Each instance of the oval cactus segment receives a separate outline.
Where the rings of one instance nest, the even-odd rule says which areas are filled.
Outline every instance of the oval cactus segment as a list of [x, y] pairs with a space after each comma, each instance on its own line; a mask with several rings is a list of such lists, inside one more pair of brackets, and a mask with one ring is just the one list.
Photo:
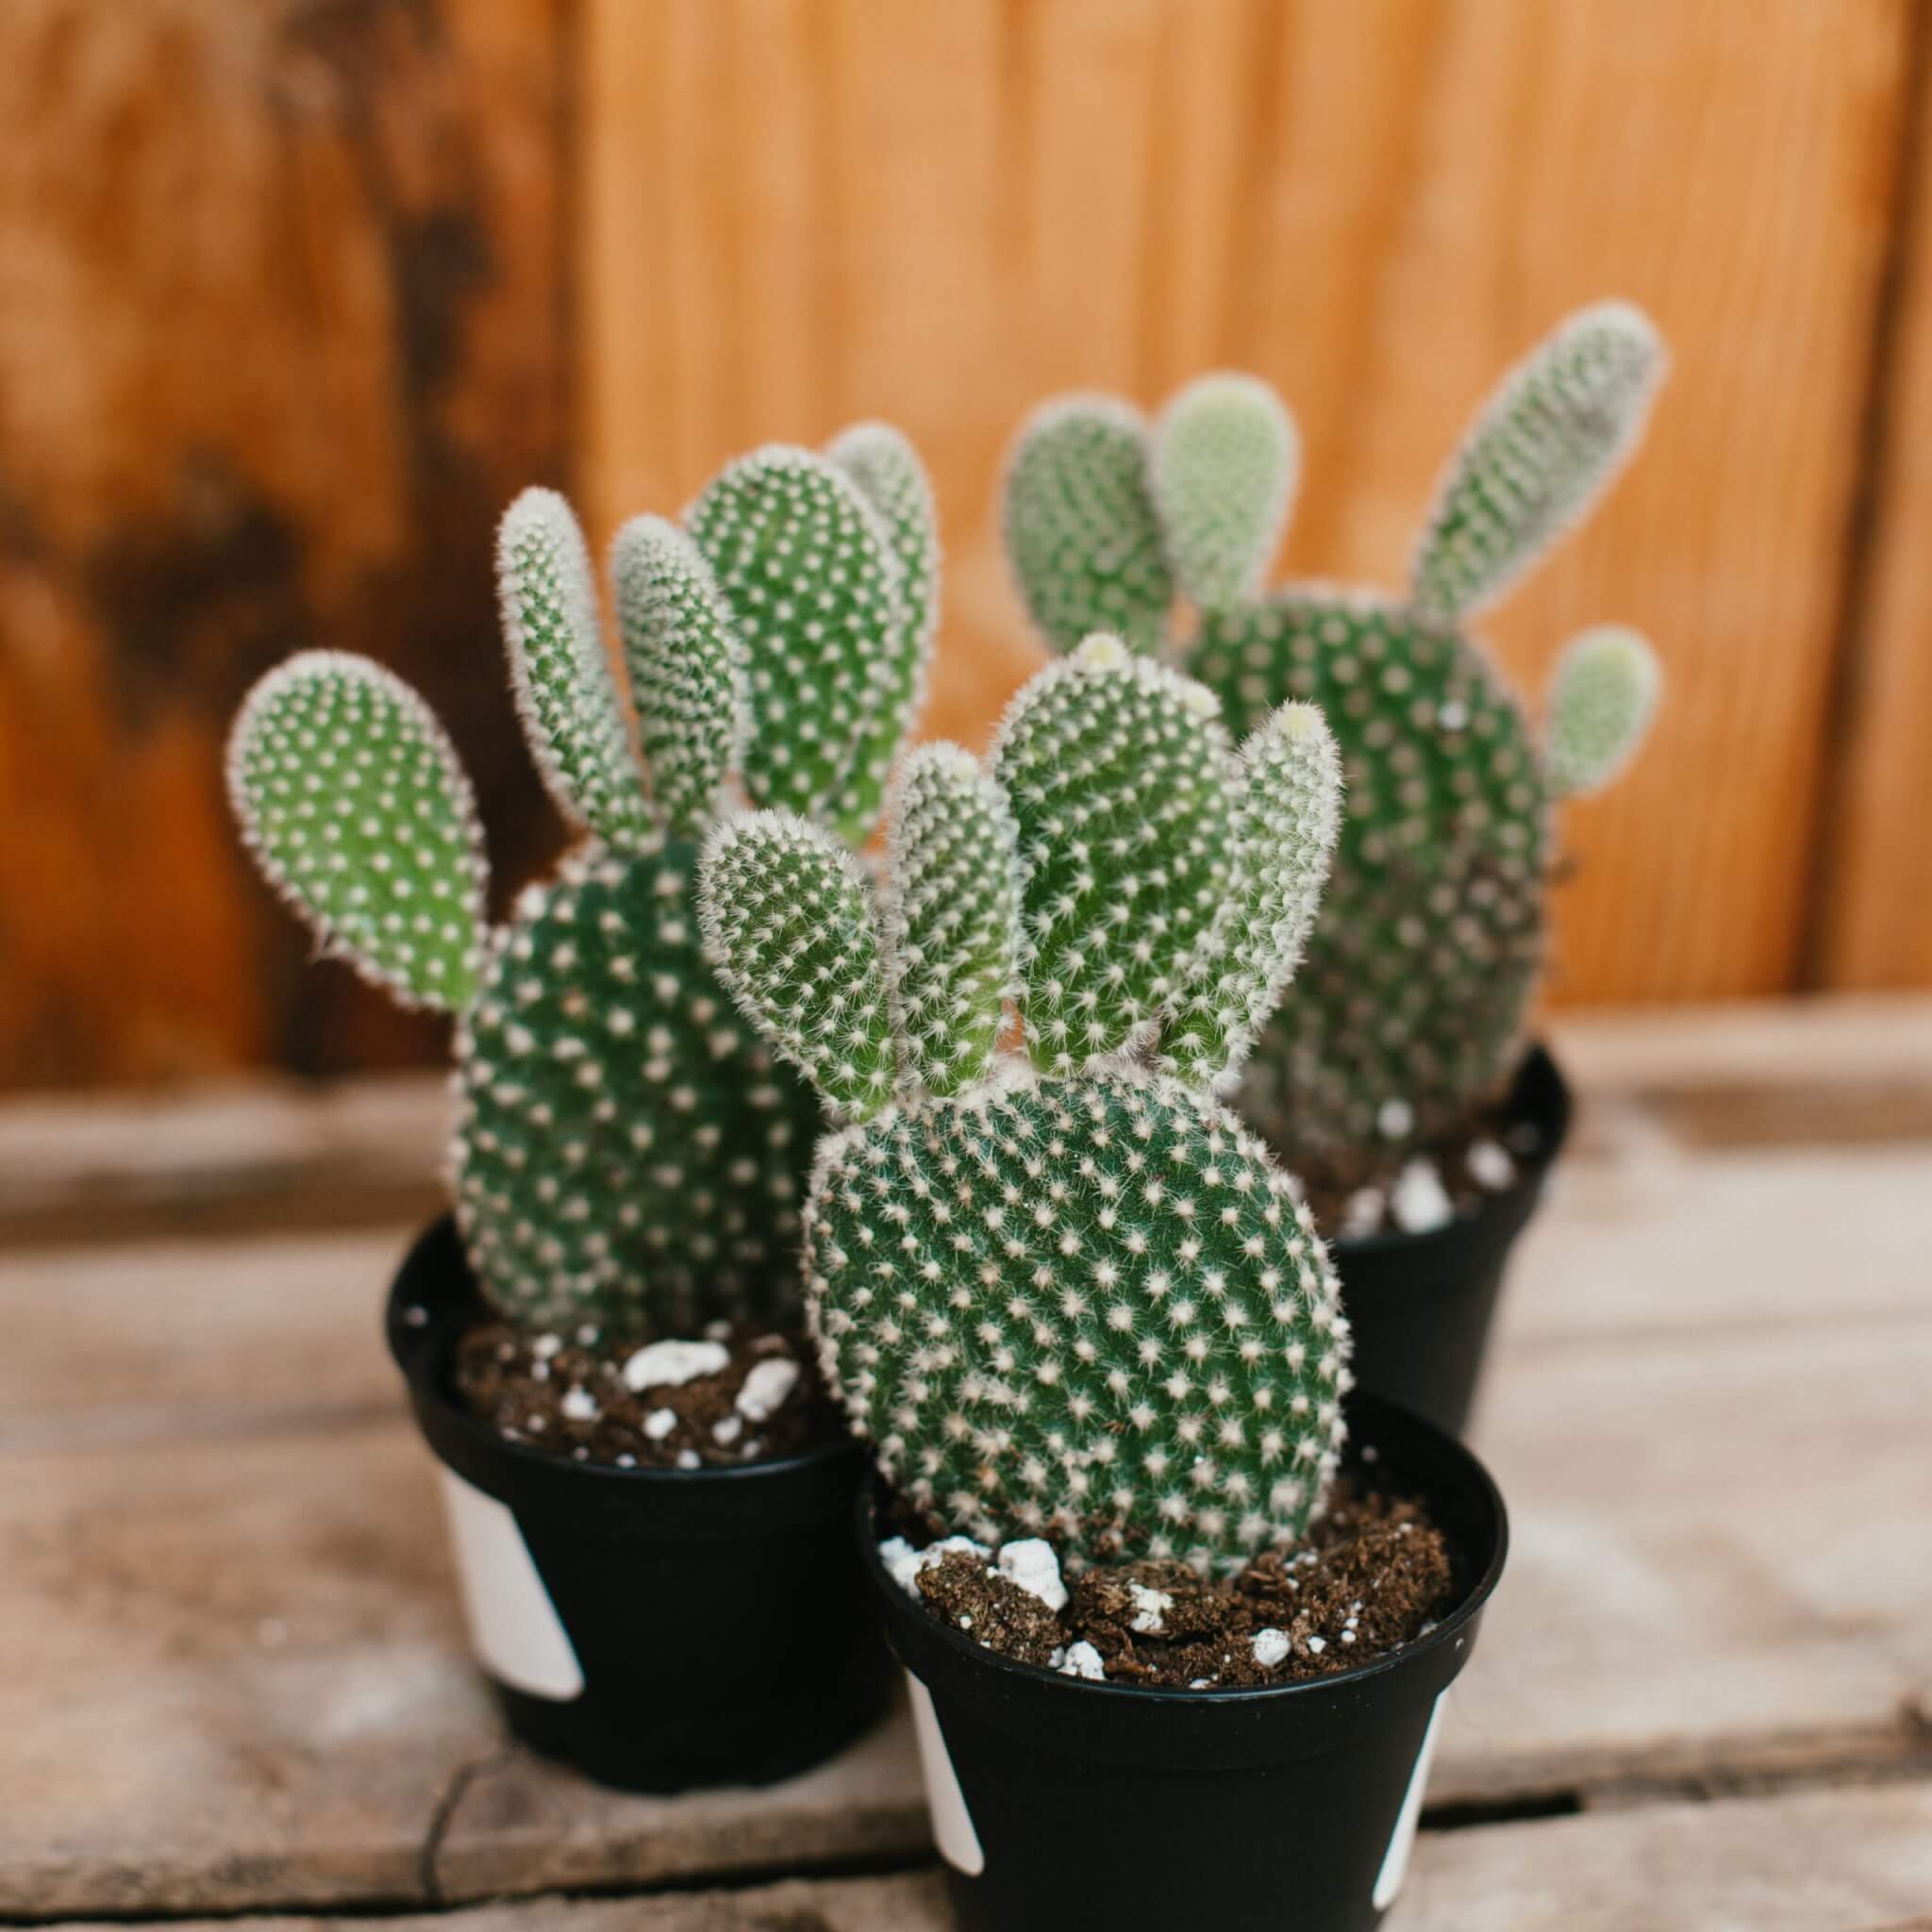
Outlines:
[[1143, 419], [1129, 404], [1106, 396], [1072, 395], [1047, 404], [1023, 425], [1008, 459], [1003, 495], [1003, 537], [1015, 580], [1032, 620], [1051, 648], [1066, 653], [1095, 630], [1117, 634], [1138, 652], [1154, 652], [1162, 642], [1174, 588], [1148, 478], [1148, 440]]
[[678, 842], [619, 854], [592, 845], [567, 861], [555, 882], [526, 893], [516, 922], [500, 935], [458, 1042], [459, 1123], [455, 1151], [456, 1202], [468, 1253], [494, 1303], [517, 1323], [572, 1332], [588, 1322], [613, 1338], [692, 1334], [712, 1319], [781, 1318], [796, 1308], [799, 1211], [819, 1115], [813, 1097], [745, 1025], [705, 960], [691, 897], [695, 848]]
[[1016, 1086], [897, 1108], [821, 1145], [808, 1206], [806, 1260], [810, 1318], [829, 1381], [874, 1442], [882, 1472], [899, 1493], [986, 1543], [1045, 1534], [1074, 1562], [1186, 1557], [1231, 1571], [1262, 1549], [1294, 1542], [1331, 1474], [1341, 1441], [1349, 1346], [1333, 1272], [1287, 1176], [1232, 1114], [1179, 1083], [1124, 1075]]
[[1626, 765], [1645, 737], [1661, 691], [1661, 671], [1654, 651], [1641, 635], [1624, 627], [1606, 625], [1582, 633], [1565, 647], [1552, 683], [1546, 720], [1544, 764], [1549, 787], [1557, 796], [1580, 796], [1604, 789]]
[[700, 882], [700, 906], [712, 958], [741, 1009], [786, 1058], [805, 1072], [827, 1101], [847, 1117], [865, 1118], [886, 1104], [895, 1085], [897, 1063], [870, 880], [858, 859], [825, 829], [788, 813], [765, 811], [719, 823], [706, 841]]
[[893, 766], [922, 707], [940, 622], [941, 552], [934, 496], [924, 469], [909, 440], [890, 425], [867, 422], [844, 430], [828, 447], [827, 457], [847, 475], [883, 524], [900, 568], [902, 621], [896, 644], [884, 662], [878, 708], [857, 751], [847, 792], [841, 800], [841, 818], [862, 838], [876, 819]]
[[613, 843], [635, 842], [652, 830], [650, 812], [600, 629], [590, 558], [580, 527], [567, 501], [555, 491], [531, 488], [515, 499], [501, 522], [498, 541], [499, 603], [512, 684], [527, 741], [548, 790], [566, 817]]
[[753, 722], [742, 774], [754, 801], [828, 820], [841, 817], [858, 751], [882, 708], [891, 661], [904, 630], [898, 567], [883, 527], [851, 481], [829, 461], [808, 451], [774, 445], [731, 463], [702, 493], [685, 522], [710, 567], [745, 652]]
[[1018, 837], [1005, 796], [973, 757], [955, 744], [923, 745], [908, 758], [893, 796], [888, 833], [889, 874], [892, 883], [887, 921], [887, 971], [895, 1025], [915, 1078], [932, 1093], [947, 1094], [986, 1077], [992, 1069], [1004, 1025], [1004, 1001], [1018, 991], [1021, 883]]
[[1333, 729], [1342, 761], [1343, 817], [1328, 885], [1300, 968], [1246, 1074], [1240, 1105], [1297, 1171], [1341, 1144], [1400, 1151], [1452, 1128], [1509, 1073], [1541, 953], [1549, 800], [1540, 762], [1518, 705], [1476, 647], [1384, 599], [1299, 589], [1208, 619], [1189, 667], [1221, 694], [1236, 729], [1252, 728], [1286, 699], [1312, 701]]
[[1050, 1072], [1071, 1072], [1151, 1039], [1167, 1004], [1187, 982], [1191, 956], [1206, 938], [1229, 886], [1234, 783], [1231, 750], [1213, 694], [1174, 671], [1128, 654], [1119, 640], [1100, 636], [1036, 676], [1016, 695], [1002, 724], [990, 763], [1017, 823], [1025, 878], [1024, 915], [1026, 941], [1024, 1020], [1034, 1058]]
[[661, 517], [639, 516], [621, 527], [610, 553], [614, 598], [652, 797], [666, 828], [675, 835], [690, 835], [709, 818], [724, 781], [741, 755], [747, 714], [741, 649], [708, 567], [689, 536]]
[[230, 735], [226, 769], [230, 799], [244, 837], [264, 875], [313, 927], [324, 946], [404, 1002], [456, 1010], [470, 1001], [481, 965], [488, 872], [472, 790], [452, 744], [428, 708], [407, 684], [370, 660], [347, 654], [309, 651], [263, 676], [245, 700]]
[[1443, 477], [1412, 571], [1417, 608], [1440, 624], [1473, 614], [1495, 599], [1592, 505], [1632, 454], [1666, 367], [1661, 341], [1649, 318], [1626, 303], [1606, 303], [1574, 313], [1507, 376], [1483, 408]]
[[1333, 736], [1315, 706], [1293, 700], [1274, 711], [1241, 748], [1242, 783], [1235, 839], [1235, 878], [1224, 909], [1192, 980], [1166, 1059], [1176, 1072], [1197, 1083], [1222, 1083], [1245, 1059], [1293, 977], [1321, 900], [1341, 823], [1341, 762]]
[[1198, 607], [1216, 609], [1255, 594], [1287, 524], [1299, 470], [1299, 442], [1291, 418], [1274, 388], [1256, 376], [1220, 372], [1194, 379], [1172, 399], [1158, 421], [1153, 439], [1150, 481], [1170, 562], [1184, 593]]

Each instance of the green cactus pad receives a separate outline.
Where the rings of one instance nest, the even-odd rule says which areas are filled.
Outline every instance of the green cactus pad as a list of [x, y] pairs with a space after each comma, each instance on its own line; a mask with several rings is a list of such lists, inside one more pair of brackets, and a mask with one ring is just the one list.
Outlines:
[[856, 828], [869, 828], [877, 818], [899, 750], [924, 703], [927, 675], [938, 631], [940, 611], [941, 557], [936, 508], [929, 480], [914, 447], [899, 430], [884, 423], [864, 423], [844, 430], [827, 448], [828, 458], [848, 475], [883, 523], [901, 570], [902, 635], [884, 661], [877, 709], [855, 755], [852, 784], [841, 801], [841, 815]]
[[749, 1017], [843, 1115], [861, 1119], [876, 1111], [890, 1097], [899, 1072], [870, 879], [858, 859], [825, 829], [788, 813], [765, 811], [719, 823], [706, 842], [699, 900], [708, 941], [721, 977]]
[[532, 487], [516, 498], [501, 522], [498, 542], [499, 602], [508, 658], [527, 741], [552, 796], [565, 815], [613, 844], [635, 843], [653, 829], [641, 774], [629, 744], [625, 721], [600, 631], [593, 577], [582, 532], [567, 501], [555, 491]]
[[1174, 586], [1148, 483], [1148, 437], [1143, 420], [1129, 405], [1105, 396], [1073, 395], [1047, 405], [1023, 426], [1008, 462], [1002, 500], [1006, 550], [1026, 608], [1050, 648], [1066, 653], [1095, 630], [1117, 634], [1138, 652], [1153, 652], [1163, 639]]
[[1179, 391], [1161, 412], [1153, 436], [1149, 480], [1169, 558], [1182, 591], [1198, 608], [1216, 608], [1254, 595], [1286, 525], [1298, 467], [1298, 441], [1289, 413], [1270, 385], [1251, 375], [1224, 372], [1197, 378]]
[[708, 565], [687, 535], [662, 518], [640, 515], [621, 527], [610, 553], [614, 599], [653, 802], [662, 824], [675, 836], [692, 836], [709, 817], [727, 774], [740, 759], [747, 723], [740, 646]]
[[1567, 320], [1504, 380], [1481, 412], [1441, 485], [1413, 571], [1413, 601], [1424, 615], [1444, 624], [1472, 615], [1501, 594], [1606, 489], [1634, 448], [1665, 366], [1660, 341], [1649, 319], [1627, 304], [1607, 303], [1580, 311]]
[[819, 1112], [808, 1092], [747, 1029], [704, 960], [691, 903], [693, 847], [674, 843], [624, 855], [592, 845], [568, 862], [553, 884], [528, 891], [517, 921], [501, 935], [458, 1041], [459, 1122], [454, 1163], [458, 1214], [472, 1262], [497, 1307], [529, 1326], [597, 1324], [609, 1335], [691, 1334], [712, 1318], [781, 1317], [794, 1302], [798, 1210]]
[[1257, 724], [1286, 698], [1312, 700], [1333, 729], [1342, 758], [1345, 812], [1333, 871], [1304, 962], [1246, 1075], [1242, 1109], [1295, 1167], [1346, 1145], [1402, 1151], [1456, 1125], [1507, 1076], [1519, 1045], [1522, 1016], [1541, 959], [1549, 794], [1519, 708], [1474, 646], [1375, 596], [1298, 589], [1206, 620], [1189, 669], [1218, 691], [1236, 727]]
[[1286, 1176], [1230, 1112], [1177, 1083], [1119, 1074], [1070, 1082], [1044, 1082], [898, 1107], [824, 1143], [815, 1165], [807, 1235], [808, 1307], [828, 1379], [872, 1441], [887, 1480], [946, 1525], [987, 1541], [1048, 1534], [1072, 1564], [1171, 1556], [1225, 1571], [1300, 1535], [1340, 1453], [1349, 1343], [1333, 1274]]
[[753, 726], [742, 775], [754, 802], [836, 821], [848, 837], [860, 833], [857, 762], [865, 756], [906, 632], [900, 588], [901, 569], [882, 524], [842, 470], [810, 451], [774, 445], [733, 462], [703, 491], [685, 522], [710, 566], [746, 652]]
[[338, 652], [298, 654], [261, 679], [246, 699], [231, 732], [226, 765], [230, 798], [246, 841], [264, 875], [316, 931], [324, 946], [404, 1002], [455, 1010], [473, 994], [481, 966], [488, 871], [471, 788], [454, 748], [433, 715], [410, 688], [373, 661]]
[[889, 902], [887, 964], [894, 1024], [918, 1082], [934, 1094], [950, 1094], [989, 1075], [1004, 1028], [1004, 1001], [1018, 991], [1022, 874], [1017, 834], [1004, 794], [976, 760], [957, 745], [933, 742], [909, 756], [893, 794], [888, 839]]
[[1118, 639], [1099, 636], [1029, 682], [1003, 720], [990, 762], [1010, 803], [1026, 868], [1027, 1028], [1037, 1059], [1051, 1072], [1072, 1072], [1150, 1039], [1227, 893], [1234, 774], [1230, 746], [1211, 693], [1164, 667], [1129, 656]]
[[1242, 745], [1232, 887], [1191, 980], [1181, 1022], [1171, 1026], [1162, 1063], [1193, 1082], [1221, 1084], [1244, 1061], [1295, 974], [1320, 903], [1341, 822], [1340, 759], [1333, 737], [1315, 706], [1292, 701], [1271, 714]]
[[1653, 650], [1641, 635], [1624, 627], [1604, 625], [1583, 633], [1566, 646], [1553, 678], [1547, 708], [1544, 763], [1550, 789], [1558, 796], [1583, 796], [1604, 788], [1624, 768], [1647, 731], [1660, 690], [1661, 673]]

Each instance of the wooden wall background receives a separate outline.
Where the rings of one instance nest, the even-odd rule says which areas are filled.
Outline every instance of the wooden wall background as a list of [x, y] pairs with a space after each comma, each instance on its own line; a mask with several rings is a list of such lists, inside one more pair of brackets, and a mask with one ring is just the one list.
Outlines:
[[1108, 386], [1150, 402], [1203, 366], [1255, 368], [1283, 387], [1304, 427], [1307, 479], [1282, 570], [1393, 580], [1457, 428], [1498, 371], [1571, 306], [1610, 292], [1641, 301], [1672, 338], [1676, 364], [1648, 450], [1600, 516], [1497, 615], [1491, 635], [1531, 690], [1574, 627], [1614, 616], [1654, 635], [1673, 679], [1659, 731], [1631, 777], [1566, 822], [1578, 874], [1562, 897], [1558, 999], [1622, 1002], [1932, 984], [1932, 257], [1926, 0], [10, 0], [0, 15], [0, 1083], [78, 1083], [197, 1074], [264, 1060], [316, 1070], [420, 1057], [435, 1043], [333, 968], [306, 971], [301, 941], [240, 864], [220, 794], [225, 720], [255, 674], [304, 643], [371, 650], [427, 690], [476, 771], [505, 885], [544, 861], [558, 839], [518, 751], [494, 653], [489, 533], [499, 506], [525, 480], [569, 482], [599, 537], [637, 508], [676, 508], [726, 456], [769, 437], [817, 441], [857, 415], [891, 416], [927, 453], [950, 538], [945, 625], [931, 728], [974, 742], [1034, 659], [998, 561], [991, 508], [1001, 448], [1028, 403], [1058, 387]]

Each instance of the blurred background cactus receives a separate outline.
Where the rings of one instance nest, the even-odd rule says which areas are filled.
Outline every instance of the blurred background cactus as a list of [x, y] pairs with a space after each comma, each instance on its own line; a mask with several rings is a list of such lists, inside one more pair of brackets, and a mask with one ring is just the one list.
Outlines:
[[[699, 896], [723, 978], [774, 1047], [808, 1074], [845, 1126], [821, 1144], [807, 1209], [808, 1293], [824, 1371], [900, 1493], [947, 1528], [987, 1541], [1048, 1532], [1071, 1560], [1173, 1556], [1227, 1568], [1302, 1531], [1340, 1453], [1349, 1342], [1326, 1254], [1287, 1174], [1216, 1096], [1293, 971], [1337, 835], [1339, 771], [1332, 737], [1311, 706], [1284, 703], [1236, 750], [1208, 690], [1098, 635], [1017, 694], [985, 767], [954, 744], [925, 745], [908, 759], [895, 790], [883, 913], [870, 875], [824, 827], [773, 811], [720, 822], [706, 841]], [[998, 1053], [1009, 998], [1023, 1021], [1019, 1052]]]
[[[1384, 1177], [1415, 1150], [1468, 1125], [1508, 1081], [1543, 954], [1554, 801], [1607, 783], [1641, 739], [1657, 693], [1656, 659], [1634, 632], [1600, 629], [1576, 640], [1560, 663], [1539, 733], [1467, 627], [1606, 488], [1635, 443], [1664, 365], [1655, 329], [1634, 308], [1605, 303], [1569, 318], [1495, 391], [1447, 470], [1417, 551], [1407, 597], [1303, 584], [1257, 592], [1295, 487], [1296, 438], [1280, 399], [1253, 377], [1211, 375], [1184, 388], [1150, 432], [1124, 402], [1080, 396], [1047, 405], [1022, 429], [1008, 468], [1004, 513], [1012, 566], [1024, 601], [1049, 643], [1059, 644], [1085, 621], [1116, 621], [1142, 651], [1169, 652], [1221, 697], [1234, 729], [1247, 729], [1289, 697], [1319, 705], [1341, 746], [1346, 812], [1333, 875], [1307, 963], [1247, 1072], [1243, 1108], [1291, 1162], [1348, 1188]], [[1191, 627], [1170, 628], [1175, 585], [1192, 607]]]
[[632, 709], [607, 652], [589, 552], [570, 506], [552, 491], [527, 490], [503, 517], [498, 551], [500, 603], [511, 678], [532, 752], [555, 801], [581, 836], [553, 880], [524, 892], [510, 923], [493, 930], [486, 919], [487, 866], [468, 780], [441, 727], [410, 689], [372, 661], [343, 654], [302, 653], [258, 684], [236, 721], [228, 755], [231, 801], [261, 869], [337, 955], [403, 1000], [455, 1014], [458, 1112], [451, 1180], [466, 1247], [491, 1299], [510, 1318], [530, 1325], [592, 1324], [614, 1337], [687, 1332], [714, 1318], [795, 1310], [798, 1203], [818, 1114], [808, 1091], [745, 1029], [705, 958], [691, 891], [697, 836], [717, 815], [729, 773], [860, 840], [878, 816], [888, 772], [916, 708], [934, 629], [939, 545], [919, 459], [896, 430], [869, 424], [842, 437], [830, 457], [774, 446], [731, 465], [701, 496], [684, 527], [641, 516], [618, 532], [610, 565]]

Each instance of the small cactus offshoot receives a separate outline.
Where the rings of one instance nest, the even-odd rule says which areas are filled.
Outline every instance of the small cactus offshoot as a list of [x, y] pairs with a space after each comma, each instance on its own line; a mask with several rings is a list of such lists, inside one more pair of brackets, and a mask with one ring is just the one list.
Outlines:
[[486, 918], [487, 867], [470, 787], [448, 739], [416, 693], [371, 660], [338, 653], [305, 652], [266, 675], [244, 703], [229, 742], [229, 793], [262, 871], [337, 954], [399, 998], [457, 1016], [454, 1201], [470, 1258], [493, 1303], [523, 1324], [597, 1324], [614, 1339], [690, 1331], [711, 1319], [796, 1311], [798, 1209], [819, 1113], [809, 1091], [744, 1024], [707, 959], [692, 893], [697, 838], [714, 820], [731, 773], [863, 837], [882, 808], [885, 778], [912, 719], [932, 641], [939, 553], [923, 471], [898, 432], [871, 424], [842, 436], [828, 457], [774, 447], [733, 465], [702, 496], [689, 530], [657, 516], [627, 523], [612, 546], [611, 583], [631, 701], [625, 701], [606, 649], [587, 548], [573, 511], [554, 491], [525, 491], [502, 520], [497, 564], [510, 675], [530, 746], [559, 809], [586, 834], [553, 880], [524, 892], [508, 925]]
[[906, 763], [891, 805], [887, 875], [879, 890], [824, 829], [771, 810], [719, 823], [706, 839], [699, 900], [723, 979], [775, 1050], [807, 1072], [844, 1126], [821, 1142], [805, 1215], [808, 1315], [827, 1377], [899, 1492], [946, 1528], [986, 1541], [1047, 1534], [1072, 1563], [1173, 1556], [1224, 1571], [1300, 1536], [1340, 1455], [1350, 1342], [1326, 1254], [1289, 1176], [1218, 1097], [1294, 969], [1338, 829], [1339, 767], [1331, 736], [1311, 706], [1284, 704], [1236, 750], [1210, 692], [1096, 636], [1016, 695], [985, 767], [955, 745], [925, 746]]
[[[1636, 633], [1607, 627], [1577, 638], [1558, 663], [1540, 739], [1489, 656], [1464, 627], [1598, 499], [1634, 447], [1664, 368], [1653, 325], [1629, 306], [1610, 302], [1570, 317], [1496, 390], [1446, 473], [1422, 539], [1406, 597], [1304, 584], [1259, 591], [1295, 486], [1296, 439], [1279, 398], [1254, 377], [1210, 375], [1180, 391], [1149, 432], [1127, 404], [1081, 395], [1048, 404], [1022, 428], [1008, 472], [1004, 526], [1023, 601], [1053, 646], [1105, 622], [1144, 652], [1168, 655], [1218, 693], [1236, 730], [1249, 728], [1290, 697], [1317, 704], [1337, 736], [1347, 781], [1346, 815], [1324, 913], [1308, 941], [1307, 964], [1249, 1065], [1242, 1106], [1294, 1165], [1401, 1157], [1461, 1124], [1506, 1082], [1521, 1048], [1525, 1009], [1543, 958], [1553, 802], [1606, 785], [1627, 761], [1647, 727], [1659, 683], [1654, 654]], [[1196, 613], [1191, 636], [1171, 633], [1175, 585]]]

